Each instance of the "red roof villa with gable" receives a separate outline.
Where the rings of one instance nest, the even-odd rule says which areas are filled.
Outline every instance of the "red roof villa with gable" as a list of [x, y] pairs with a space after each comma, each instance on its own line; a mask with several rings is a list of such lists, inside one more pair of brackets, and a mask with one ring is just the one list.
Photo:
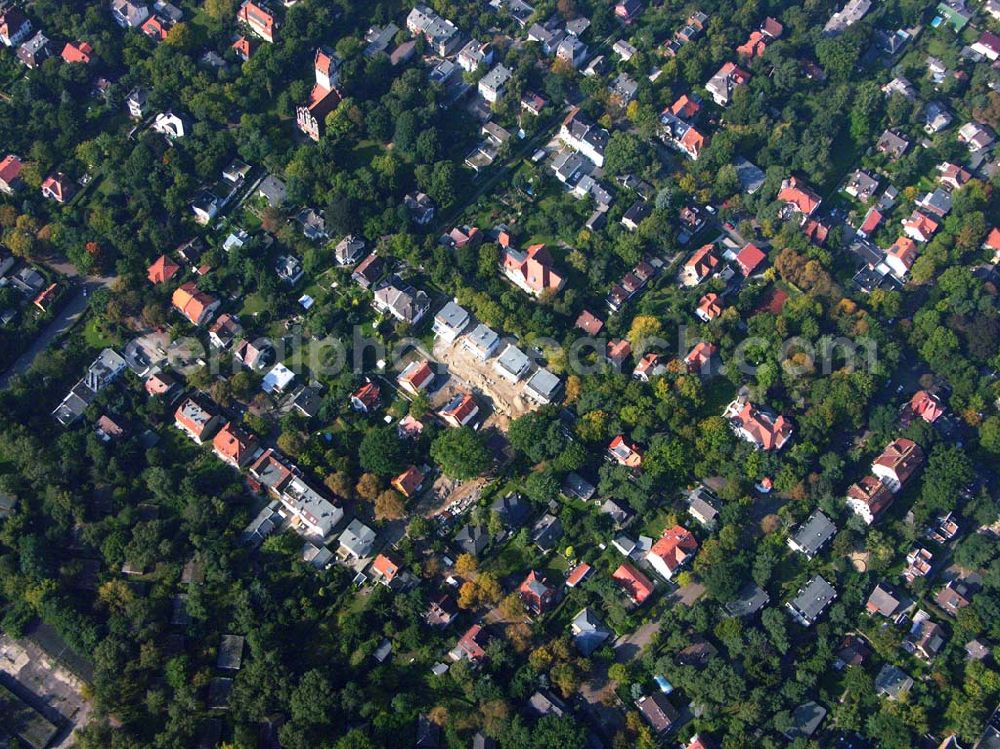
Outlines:
[[687, 367], [689, 372], [694, 372], [702, 370], [711, 360], [718, 350], [714, 344], [704, 341], [698, 341], [684, 359], [684, 363]]
[[914, 395], [909, 403], [909, 407], [913, 414], [921, 418], [928, 423], [933, 423], [944, 414], [945, 410], [938, 396], [925, 390], [919, 390]]
[[380, 553], [376, 557], [371, 566], [372, 575], [380, 582], [386, 585], [391, 584], [398, 574], [400, 569], [400, 564], [390, 553]]
[[614, 571], [612, 577], [624, 590], [632, 602], [638, 606], [645, 602], [654, 591], [653, 583], [641, 572], [627, 561]]
[[791, 436], [793, 429], [790, 421], [781, 415], [776, 416], [771, 412], [752, 403], [744, 393], [729, 404], [723, 415], [729, 422], [736, 435], [765, 451], [780, 450]]
[[608, 447], [608, 452], [609, 456], [621, 465], [630, 468], [636, 469], [641, 466], [642, 458], [642, 453], [638, 446], [630, 443], [625, 439], [623, 435], [617, 435], [611, 442]]
[[556, 600], [556, 590], [544, 575], [535, 570], [531, 570], [519, 587], [518, 592], [521, 601], [531, 613], [539, 615], [551, 610]]
[[398, 491], [406, 498], [412, 497], [420, 488], [424, 480], [424, 474], [414, 466], [410, 465], [407, 469], [392, 480], [391, 486]]
[[155, 285], [168, 281], [180, 270], [180, 266], [172, 261], [165, 255], [161, 255], [154, 263], [150, 265], [147, 271], [148, 280]]
[[8, 194], [12, 194], [17, 187], [19, 187], [21, 179], [21, 173], [23, 169], [23, 164], [19, 158], [13, 154], [9, 154], [0, 163], [0, 190]]
[[91, 60], [93, 49], [89, 43], [85, 42], [68, 42], [63, 49], [61, 53], [62, 58], [65, 62], [70, 64], [75, 63], [88, 64]]
[[698, 544], [692, 533], [682, 526], [676, 525], [664, 530], [662, 536], [652, 547], [645, 558], [656, 571], [666, 579], [670, 580], [678, 569], [692, 558], [698, 548]]
[[735, 261], [740, 271], [744, 277], [749, 277], [766, 258], [765, 254], [762, 250], [752, 243], [747, 243], [735, 257]]
[[696, 116], [701, 110], [701, 104], [688, 96], [687, 94], [683, 94], [670, 106], [670, 112], [675, 116], [685, 120], [689, 120]]
[[869, 475], [849, 487], [846, 500], [848, 508], [861, 517], [870, 525], [877, 521], [884, 512], [893, 502], [894, 494], [881, 480]]
[[892, 492], [898, 492], [920, 468], [924, 460], [924, 454], [919, 445], [907, 438], [898, 438], [887, 446], [884, 451], [872, 462], [872, 472], [881, 479]]
[[783, 202], [794, 211], [809, 216], [817, 209], [821, 202], [821, 198], [804, 183], [793, 176], [783, 181], [777, 199]]
[[47, 177], [41, 186], [42, 196], [61, 204], [66, 202], [72, 196], [75, 191], [74, 185], [65, 174], [60, 172]]
[[451, 654], [452, 659], [457, 661], [464, 659], [474, 663], [484, 660], [486, 656], [485, 647], [487, 643], [487, 636], [482, 626], [478, 624], [473, 624], [460, 639]]
[[686, 262], [681, 273], [681, 280], [685, 286], [694, 286], [700, 283], [712, 273], [720, 263], [714, 244], [709, 243], [697, 249]]
[[505, 276], [524, 291], [535, 296], [539, 296], [546, 292], [553, 293], [558, 292], [566, 281], [554, 271], [552, 267], [553, 258], [544, 244], [534, 244], [524, 252], [509, 247], [504, 250], [501, 261]]
[[351, 399], [352, 408], [357, 411], [367, 413], [374, 409], [378, 405], [380, 396], [380, 390], [379, 386], [371, 382], [367, 382], [352, 394]]
[[255, 436], [244, 432], [233, 426], [231, 422], [225, 425], [213, 438], [213, 448], [216, 455], [221, 460], [237, 468], [243, 468], [251, 461], [258, 451], [257, 440]]
[[274, 43], [274, 34], [276, 23], [274, 15], [265, 5], [249, 0], [244, 1], [237, 13], [237, 20], [244, 23], [259, 37], [270, 43]]

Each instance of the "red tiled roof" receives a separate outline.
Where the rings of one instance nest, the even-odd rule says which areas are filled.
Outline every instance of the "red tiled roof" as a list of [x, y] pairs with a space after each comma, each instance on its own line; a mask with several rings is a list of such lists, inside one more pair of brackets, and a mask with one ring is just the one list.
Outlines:
[[620, 433], [610, 443], [608, 447], [608, 453], [619, 463], [624, 466], [632, 468], [636, 468], [640, 466], [642, 461], [642, 452], [637, 445], [628, 442]]
[[675, 116], [685, 120], [690, 119], [697, 115], [701, 109], [701, 105], [696, 101], [692, 100], [687, 94], [682, 94], [672, 105], [670, 109], [671, 113]]
[[482, 626], [478, 624], [474, 624], [462, 637], [458, 643], [458, 648], [465, 653], [468, 658], [475, 661], [482, 660], [486, 655], [485, 649], [481, 640], [485, 639]]
[[890, 470], [901, 484], [905, 484], [908, 480], [917, 470], [922, 463], [924, 457], [922, 449], [914, 442], [906, 438], [898, 438], [887, 446], [883, 452], [874, 460], [872, 464]]
[[384, 553], [380, 553], [376, 557], [372, 564], [372, 570], [387, 582], [391, 582], [395, 578], [399, 571], [400, 565], [391, 555]]
[[61, 53], [62, 59], [67, 63], [78, 63], [87, 64], [90, 62], [93, 49], [89, 43], [85, 42], [68, 42], [64, 47]]
[[509, 250], [504, 253], [503, 260], [504, 268], [509, 274], [516, 275], [535, 293], [558, 290], [565, 280], [552, 269], [552, 257], [543, 243], [529, 246], [524, 256]]
[[0, 164], [0, 181], [10, 186], [19, 179], [23, 168], [23, 164], [17, 156], [11, 154], [6, 156]]
[[180, 266], [172, 261], [165, 255], [161, 255], [148, 269], [147, 274], [149, 281], [154, 285], [166, 282], [171, 278], [180, 270]]
[[566, 581], [566, 585], [571, 588], [575, 587], [583, 581], [591, 571], [592, 569], [590, 565], [586, 563], [580, 563], [568, 574]]
[[214, 298], [198, 289], [194, 282], [187, 282], [176, 289], [171, 297], [174, 308], [178, 311], [194, 325], [199, 325], [207, 307], [217, 302]]
[[877, 210], [873, 208], [867, 214], [859, 230], [869, 235], [875, 231], [883, 219], [883, 215]]
[[718, 301], [718, 295], [714, 293], [708, 293], [703, 296], [699, 302], [698, 309], [702, 314], [703, 319], [713, 320], [721, 314], [722, 308]]
[[362, 403], [366, 409], [372, 409], [378, 402], [380, 394], [380, 388], [374, 382], [367, 382], [352, 394], [352, 401], [356, 400]]
[[245, 433], [235, 427], [229, 422], [213, 437], [213, 448], [217, 455], [222, 459], [237, 465], [242, 465], [250, 456], [256, 448], [257, 442], [256, 437]]
[[914, 413], [922, 418], [928, 423], [932, 423], [944, 414], [944, 409], [938, 397], [925, 390], [920, 390], [915, 393], [910, 402], [910, 406]]
[[750, 35], [747, 41], [736, 49], [737, 54], [743, 56], [752, 58], [757, 57], [762, 57], [766, 50], [768, 38], [760, 31], [754, 30]]
[[996, 251], [1000, 251], [1000, 229], [993, 227], [991, 230], [985, 242], [987, 247]]
[[813, 213], [821, 202], [819, 196], [793, 176], [784, 181], [777, 197], [781, 201], [793, 206], [795, 210], [806, 215]]
[[590, 335], [597, 335], [604, 326], [604, 322], [585, 309], [579, 316], [576, 321], [575, 326]]
[[713, 344], [703, 341], [699, 341], [685, 357], [684, 362], [690, 370], [695, 370], [699, 369], [710, 360], [713, 355], [717, 352], [717, 347]]
[[394, 478], [391, 483], [393, 487], [399, 491], [404, 497], [409, 498], [418, 490], [424, 479], [424, 474], [414, 466], [410, 465], [405, 471]]
[[875, 519], [893, 502], [894, 494], [883, 482], [873, 476], [867, 475], [858, 482], [850, 486], [847, 492], [848, 497], [868, 506], [869, 511]]
[[692, 533], [682, 526], [676, 525], [664, 530], [662, 536], [651, 548], [650, 554], [659, 557], [671, 572], [687, 561], [698, 549], [698, 544]]
[[745, 277], [749, 277], [753, 272], [766, 258], [765, 253], [752, 243], [748, 243], [736, 256], [735, 261], [739, 267], [741, 272]]
[[641, 604], [654, 592], [654, 587], [651, 581], [641, 572], [629, 563], [625, 562], [611, 574], [613, 578], [622, 587], [636, 604]]

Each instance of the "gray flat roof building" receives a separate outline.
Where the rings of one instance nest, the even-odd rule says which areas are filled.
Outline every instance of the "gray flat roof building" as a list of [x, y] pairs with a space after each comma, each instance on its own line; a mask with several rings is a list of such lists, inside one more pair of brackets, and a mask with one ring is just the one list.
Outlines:
[[800, 552], [810, 559], [814, 558], [822, 548], [837, 531], [836, 527], [825, 514], [816, 509], [788, 540], [788, 546], [794, 550]]
[[836, 590], [821, 576], [817, 575], [808, 582], [786, 606], [795, 620], [806, 627], [811, 626], [836, 597]]

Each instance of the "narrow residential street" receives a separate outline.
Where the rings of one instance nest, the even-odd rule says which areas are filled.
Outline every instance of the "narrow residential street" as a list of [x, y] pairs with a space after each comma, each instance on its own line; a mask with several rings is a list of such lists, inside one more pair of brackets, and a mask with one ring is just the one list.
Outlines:
[[116, 280], [116, 276], [88, 276], [81, 281], [79, 273], [71, 263], [65, 261], [45, 262], [46, 266], [70, 279], [73, 284], [69, 292], [69, 297], [46, 328], [8, 369], [0, 375], [0, 389], [6, 388], [13, 376], [25, 374], [39, 355], [76, 325], [86, 310], [90, 294], [101, 288], [108, 287]]

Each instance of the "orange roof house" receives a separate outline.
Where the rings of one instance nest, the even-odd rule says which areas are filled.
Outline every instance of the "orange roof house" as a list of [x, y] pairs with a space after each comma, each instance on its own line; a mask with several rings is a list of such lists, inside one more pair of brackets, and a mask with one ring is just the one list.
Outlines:
[[897, 438], [886, 447], [884, 451], [872, 462], [872, 473], [881, 478], [888, 488], [895, 493], [901, 490], [913, 475], [919, 470], [924, 460], [924, 454], [920, 446], [911, 440], [904, 438]]
[[486, 656], [485, 646], [488, 641], [486, 632], [480, 624], [473, 624], [459, 640], [451, 656], [455, 660], [465, 659], [475, 663], [485, 660]]
[[567, 587], [574, 588], [584, 581], [592, 570], [592, 567], [586, 563], [581, 563], [570, 571], [565, 583]]
[[213, 438], [213, 450], [217, 457], [224, 462], [237, 468], [244, 468], [254, 457], [258, 451], [257, 439], [254, 435], [246, 433], [234, 426], [232, 422], [228, 422]]
[[254, 45], [253, 41], [244, 35], [240, 35], [231, 46], [238, 56], [244, 61], [250, 60], [249, 59], [253, 53]]
[[885, 261], [898, 278], [903, 278], [912, 267], [918, 255], [917, 245], [910, 237], [900, 236], [892, 246], [887, 251]]
[[735, 261], [740, 271], [744, 277], [749, 277], [766, 258], [765, 253], [752, 243], [747, 243], [735, 257]]
[[274, 34], [276, 26], [276, 20], [272, 12], [264, 4], [248, 0], [244, 1], [237, 13], [237, 20], [247, 25], [254, 34], [270, 43], [274, 43]]
[[749, 58], [762, 57], [766, 50], [768, 38], [762, 31], [754, 30], [750, 35], [747, 41], [735, 49], [738, 55]]
[[367, 382], [351, 395], [350, 401], [353, 409], [359, 412], [368, 413], [379, 405], [380, 394], [380, 390], [379, 386], [372, 382]]
[[993, 227], [990, 232], [984, 244], [985, 248], [994, 250], [994, 252], [1000, 253], [1000, 229]]
[[929, 424], [934, 422], [943, 415], [945, 410], [938, 396], [925, 390], [920, 390], [915, 393], [910, 402], [909, 407], [913, 414], [920, 417]]
[[61, 172], [48, 176], [41, 186], [41, 190], [43, 197], [53, 200], [58, 203], [63, 204], [71, 197], [75, 190], [73, 184], [65, 174]]
[[719, 316], [722, 311], [718, 295], [714, 293], [707, 293], [700, 300], [696, 312], [697, 316], [705, 322], [709, 322]]
[[684, 358], [683, 362], [687, 367], [689, 372], [694, 372], [702, 370], [710, 361], [717, 351], [717, 347], [713, 344], [703, 341], [699, 341]]
[[91, 60], [93, 49], [89, 43], [85, 42], [78, 42], [76, 43], [70, 42], [66, 44], [61, 53], [61, 57], [65, 62], [70, 64], [77, 63], [88, 64]]
[[537, 615], [543, 614], [551, 609], [556, 600], [556, 590], [544, 575], [535, 570], [531, 570], [519, 587], [518, 591], [521, 601], [530, 612]]
[[675, 116], [685, 120], [693, 119], [701, 110], [701, 103], [691, 98], [687, 94], [683, 94], [670, 106], [670, 112]]
[[543, 243], [530, 246], [525, 252], [509, 247], [504, 250], [501, 263], [503, 271], [507, 278], [520, 288], [530, 294], [538, 296], [546, 292], [558, 292], [565, 282], [564, 278], [557, 274], [552, 267], [553, 260], [551, 254]]
[[846, 501], [848, 508], [861, 517], [870, 525], [877, 521], [894, 500], [894, 494], [884, 482], [872, 476], [866, 476], [848, 488]]
[[0, 163], [0, 190], [9, 194], [13, 192], [20, 185], [21, 175], [23, 168], [23, 164], [19, 158], [15, 155], [9, 153]]
[[187, 282], [176, 289], [172, 296], [172, 306], [194, 325], [199, 326], [209, 321], [221, 303], [210, 295], [199, 290], [194, 282]]
[[614, 571], [612, 577], [624, 590], [632, 602], [636, 605], [641, 605], [654, 591], [653, 583], [641, 572], [627, 561]]
[[691, 158], [696, 160], [700, 154], [706, 143], [706, 138], [693, 126], [686, 129], [681, 138], [677, 141], [681, 148], [685, 150]]
[[687, 286], [695, 286], [709, 276], [719, 265], [720, 261], [714, 244], [709, 243], [696, 250], [684, 265], [681, 275], [682, 282]]
[[623, 435], [617, 435], [610, 443], [607, 450], [610, 457], [621, 465], [629, 468], [636, 469], [640, 467], [642, 462], [642, 452], [637, 445], [628, 442]]
[[411, 465], [403, 472], [394, 478], [391, 482], [391, 486], [406, 498], [410, 498], [420, 489], [424, 479], [424, 474], [414, 466]]
[[812, 214], [817, 209], [821, 202], [821, 198], [804, 183], [793, 176], [783, 181], [777, 199], [783, 202], [793, 211], [807, 216]]
[[400, 572], [400, 562], [389, 553], [380, 553], [376, 557], [371, 566], [371, 571], [376, 580], [386, 585], [390, 585]]
[[180, 266], [171, 260], [166, 255], [162, 255], [148, 268], [147, 275], [150, 282], [155, 285], [168, 281], [180, 270]]
[[399, 386], [413, 394], [416, 394], [424, 390], [433, 380], [435, 376], [432, 368], [427, 360], [410, 362], [397, 379]]
[[604, 322], [585, 309], [579, 316], [576, 321], [575, 326], [585, 332], [589, 335], [593, 336], [598, 334], [604, 326]]
[[736, 435], [765, 451], [780, 450], [792, 435], [792, 423], [782, 415], [776, 416], [771, 412], [754, 404], [741, 393], [727, 408], [723, 415], [729, 422]]
[[457, 394], [439, 413], [440, 417], [449, 425], [455, 427], [465, 426], [472, 421], [479, 411], [479, 407], [474, 398], [471, 394]]
[[141, 31], [148, 37], [157, 42], [161, 42], [167, 39], [170, 28], [167, 22], [155, 14], [149, 17], [140, 27]]
[[914, 210], [909, 218], [903, 220], [903, 229], [905, 234], [912, 239], [922, 242], [929, 242], [939, 227], [939, 223], [922, 212]]
[[676, 525], [664, 530], [662, 535], [647, 553], [646, 560], [665, 578], [670, 580], [678, 569], [692, 558], [698, 548], [698, 544], [692, 533], [682, 526]]

